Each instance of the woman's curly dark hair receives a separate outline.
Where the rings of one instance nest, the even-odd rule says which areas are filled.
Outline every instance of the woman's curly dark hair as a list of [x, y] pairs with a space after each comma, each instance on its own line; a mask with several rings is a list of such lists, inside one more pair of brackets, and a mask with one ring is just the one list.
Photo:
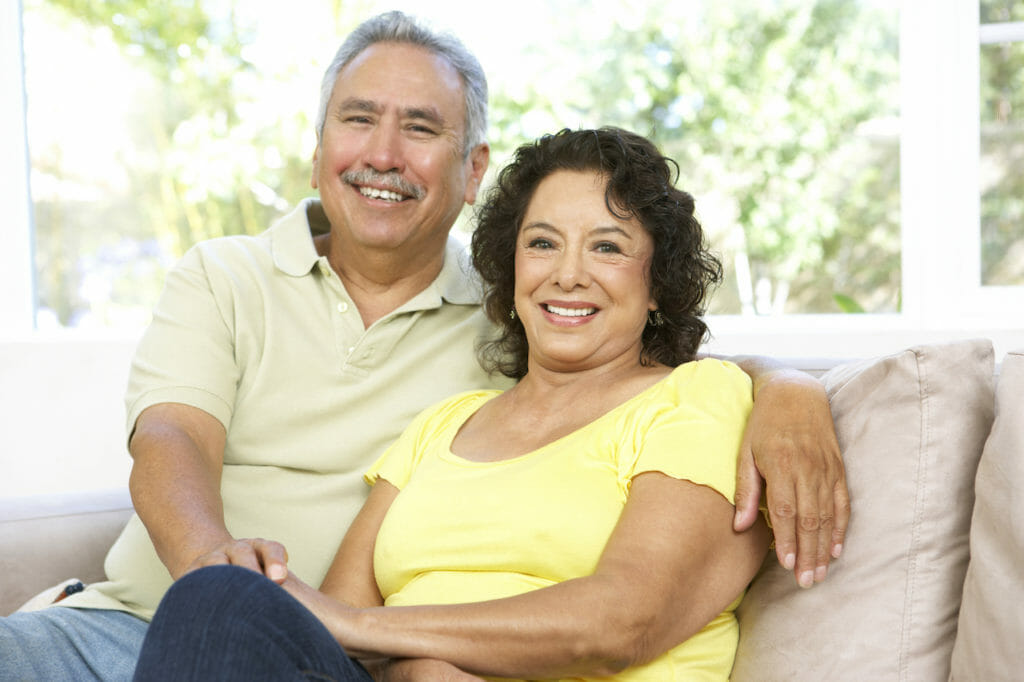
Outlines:
[[647, 325], [643, 333], [641, 360], [674, 366], [693, 359], [708, 330], [702, 319], [706, 295], [722, 278], [721, 262], [706, 248], [704, 232], [694, 213], [694, 197], [674, 186], [679, 167], [642, 136], [617, 128], [607, 127], [590, 130], [561, 130], [518, 148], [511, 163], [504, 168], [477, 213], [477, 224], [472, 237], [472, 259], [487, 289], [483, 305], [488, 318], [498, 326], [498, 336], [478, 348], [485, 367], [517, 380], [527, 373], [528, 344], [522, 323], [510, 317], [514, 297], [516, 244], [521, 224], [534, 193], [541, 181], [558, 170], [597, 172], [607, 178], [605, 201], [610, 212], [625, 221], [635, 216], [652, 237], [654, 246], [649, 278], [651, 291], [664, 323]]

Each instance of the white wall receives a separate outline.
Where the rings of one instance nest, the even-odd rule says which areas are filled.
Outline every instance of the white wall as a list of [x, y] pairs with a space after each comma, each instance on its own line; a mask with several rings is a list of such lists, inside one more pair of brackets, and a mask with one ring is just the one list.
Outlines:
[[66, 340], [68, 339], [37, 339], [22, 341], [0, 341], [0, 497], [7, 497], [126, 486], [131, 458], [127, 455], [123, 397], [130, 359], [136, 343], [134, 339]]

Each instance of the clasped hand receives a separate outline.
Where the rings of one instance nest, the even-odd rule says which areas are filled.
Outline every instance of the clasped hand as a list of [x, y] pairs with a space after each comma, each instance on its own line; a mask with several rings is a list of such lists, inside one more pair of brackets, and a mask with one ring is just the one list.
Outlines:
[[289, 573], [287, 566], [288, 556], [286, 549], [281, 543], [260, 538], [245, 538], [226, 541], [200, 555], [190, 563], [183, 573], [208, 566], [229, 564], [251, 569], [264, 575], [278, 584], [284, 583]]

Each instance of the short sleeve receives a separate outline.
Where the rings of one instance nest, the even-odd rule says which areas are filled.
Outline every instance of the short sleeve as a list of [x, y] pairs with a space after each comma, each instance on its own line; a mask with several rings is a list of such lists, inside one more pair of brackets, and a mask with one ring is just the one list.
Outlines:
[[396, 440], [371, 466], [364, 475], [364, 481], [371, 487], [382, 477], [398, 489], [404, 488], [422, 458], [424, 451], [423, 443], [431, 425], [431, 421], [439, 406], [435, 406], [422, 411]]
[[227, 428], [230, 422], [240, 371], [235, 359], [235, 347], [231, 313], [223, 308], [231, 303], [231, 292], [218, 294], [205, 258], [200, 248], [194, 246], [168, 274], [162, 294], [154, 310], [152, 321], [141, 339], [132, 363], [126, 396], [127, 427], [130, 434], [137, 418], [144, 409], [157, 403], [178, 402], [202, 409], [216, 418]]
[[421, 412], [398, 438], [364, 474], [364, 481], [372, 487], [378, 478], [383, 478], [399, 489], [403, 489], [427, 454], [438, 450], [449, 451], [452, 438], [463, 423], [487, 400], [499, 394], [498, 390], [465, 392], [447, 399]]
[[724, 496], [730, 503], [734, 503], [737, 460], [748, 416], [752, 408], [752, 387], [749, 377], [734, 364], [714, 359], [707, 359], [681, 366], [666, 380], [665, 390], [660, 392], [654, 404], [646, 406], [647, 414], [641, 431], [634, 439], [635, 449], [624, 473], [630, 479], [642, 473], [654, 471], [710, 487]]

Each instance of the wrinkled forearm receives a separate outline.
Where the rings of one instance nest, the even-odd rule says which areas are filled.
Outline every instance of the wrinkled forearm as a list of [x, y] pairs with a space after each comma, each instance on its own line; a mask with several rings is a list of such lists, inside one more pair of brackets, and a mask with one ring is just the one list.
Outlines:
[[211, 465], [188, 435], [179, 429], [165, 425], [140, 427], [132, 437], [131, 450], [134, 461], [129, 481], [129, 486], [135, 509], [150, 535], [159, 557], [174, 578], [180, 577], [196, 557], [209, 548], [230, 539], [225, 526], [219, 488], [220, 480], [219, 469]]
[[362, 658], [389, 657], [441, 659], [475, 674], [527, 678], [614, 674], [631, 665], [657, 656], [670, 645], [659, 646], [658, 651], [647, 651], [646, 644], [658, 639], [650, 635], [657, 618], [631, 610], [624, 599], [619, 601], [590, 585], [586, 577], [508, 599], [459, 605], [350, 609], [326, 598], [313, 610], [350, 654]]

